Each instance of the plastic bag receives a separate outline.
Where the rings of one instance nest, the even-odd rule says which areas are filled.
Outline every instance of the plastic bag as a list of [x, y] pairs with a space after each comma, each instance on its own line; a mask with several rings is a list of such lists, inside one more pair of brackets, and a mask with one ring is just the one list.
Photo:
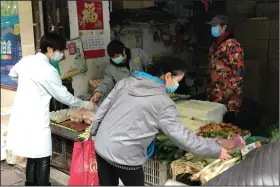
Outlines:
[[240, 136], [236, 136], [232, 139], [228, 139], [216, 138], [215, 139], [219, 144], [225, 148], [231, 153], [235, 152], [236, 150], [240, 150], [244, 148], [246, 144], [242, 137]]
[[87, 141], [79, 142], [75, 142], [73, 151], [72, 160], [70, 171], [69, 183], [67, 184], [70, 186], [99, 186], [99, 181], [98, 174], [96, 157], [96, 153], [94, 148], [94, 144], [93, 140], [85, 140]]

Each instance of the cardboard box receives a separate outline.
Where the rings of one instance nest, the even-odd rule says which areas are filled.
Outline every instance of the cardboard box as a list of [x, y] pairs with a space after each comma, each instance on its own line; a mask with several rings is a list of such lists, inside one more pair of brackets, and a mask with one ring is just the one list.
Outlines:
[[279, 39], [279, 20], [271, 20], [270, 23], [270, 29], [269, 38], [272, 39]]
[[263, 95], [261, 91], [265, 84], [266, 83], [265, 80], [250, 78], [246, 76], [246, 72], [245, 74], [243, 88], [243, 97], [247, 97], [247, 98], [251, 99], [256, 102], [261, 103], [261, 102], [263, 99], [262, 97]]
[[268, 69], [273, 72], [274, 71], [279, 71], [279, 59], [274, 59], [276, 60], [269, 60], [268, 63]]
[[245, 21], [237, 23], [236, 24], [234, 29], [234, 33], [236, 37], [239, 37], [248, 38], [248, 40], [260, 39], [269, 39], [270, 33], [270, 21], [268, 20], [247, 20], [249, 21]]
[[270, 19], [278, 19], [279, 15], [279, 3], [258, 3], [256, 6], [256, 16], [259, 17], [268, 17]]
[[227, 14], [239, 14], [250, 15], [254, 15], [256, 7], [256, 1], [254, 0], [237, 0], [231, 1], [233, 0], [227, 0], [226, 3], [227, 10]]
[[268, 59], [279, 59], [279, 40], [269, 40], [269, 50]]
[[242, 47], [246, 48], [247, 49], [259, 49], [261, 51], [268, 51], [269, 44], [269, 40], [261, 40], [257, 39], [245, 38], [241, 37], [243, 38], [238, 38], [238, 41], [241, 43]]
[[272, 70], [274, 71], [269, 71], [268, 74], [266, 83], [263, 89], [262, 90], [262, 97], [261, 95], [262, 100], [261, 103], [267, 105], [274, 105], [279, 103], [279, 71], [277, 70]]
[[262, 67], [261, 61], [257, 60], [244, 60], [245, 71], [244, 78], [245, 79], [252, 80], [257, 79], [255, 80], [260, 80], [266, 77], [267, 76], [266, 72]]
[[123, 8], [126, 9], [130, 9], [145, 8], [150, 7], [154, 5], [153, 2], [153, 1], [142, 0], [138, 0], [130, 1], [123, 0]]

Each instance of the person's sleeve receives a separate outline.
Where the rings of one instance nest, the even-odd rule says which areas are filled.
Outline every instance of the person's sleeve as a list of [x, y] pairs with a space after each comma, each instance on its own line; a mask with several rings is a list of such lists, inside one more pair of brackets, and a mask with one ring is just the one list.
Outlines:
[[221, 151], [221, 147], [216, 141], [203, 138], [198, 136], [194, 133], [190, 132], [182, 123], [178, 117], [175, 105], [169, 105], [162, 110], [159, 117], [159, 127], [163, 133], [167, 135], [171, 140], [174, 144], [175, 144], [180, 148], [189, 152], [206, 157], [217, 158], [220, 156]]
[[121, 84], [122, 85], [124, 85], [123, 82], [125, 80], [120, 80], [122, 81], [119, 81], [102, 103], [98, 109], [96, 113], [95, 119], [93, 120], [92, 125], [90, 132], [91, 135], [94, 136], [95, 136], [99, 127], [99, 126], [107, 112], [108, 112], [111, 106], [113, 100], [116, 99], [116, 98], [118, 94], [122, 88]]
[[71, 94], [63, 84], [62, 86], [62, 82], [56, 70], [54, 70], [50, 72], [50, 73], [39, 80], [41, 85], [42, 85], [49, 94], [57, 100], [62, 103], [72, 107], [83, 107], [85, 103], [85, 102], [80, 99], [79, 99]]
[[22, 63], [22, 61], [20, 61], [14, 65], [11, 69], [9, 73], [9, 75], [11, 78], [16, 79], [18, 78], [18, 74]]
[[148, 65], [152, 63], [151, 57], [150, 59], [149, 57], [142, 49], [138, 49], [141, 51], [139, 53], [142, 65], [144, 66], [144, 70], [147, 66]]
[[101, 98], [99, 99], [103, 100], [110, 92], [114, 87], [115, 85], [114, 79], [109, 70], [109, 68], [107, 68], [106, 67], [104, 76], [103, 80], [96, 90], [95, 89], [94, 93], [96, 92], [100, 92], [101, 96]]
[[244, 60], [243, 49], [239, 46], [241, 45], [237, 44], [229, 43], [227, 47], [227, 52], [230, 65], [231, 63], [232, 68], [233, 72], [232, 70], [233, 75], [228, 84], [227, 87], [235, 91], [235, 92], [238, 96], [242, 94], [243, 79], [244, 73]]

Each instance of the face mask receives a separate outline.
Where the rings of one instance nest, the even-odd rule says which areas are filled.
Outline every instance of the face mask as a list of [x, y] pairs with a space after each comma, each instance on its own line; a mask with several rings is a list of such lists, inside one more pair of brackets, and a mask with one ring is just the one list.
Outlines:
[[178, 89], [179, 85], [178, 83], [175, 83], [173, 87], [170, 87], [166, 85], [166, 92], [169, 94], [173, 93]]
[[114, 62], [114, 63], [119, 64], [123, 62], [124, 58], [122, 55], [114, 59], [111, 60]]
[[213, 27], [212, 26], [211, 31], [212, 36], [217, 37], [219, 36], [219, 27]]
[[54, 54], [54, 56], [50, 57], [50, 62], [53, 63], [57, 63], [58, 65], [58, 62], [62, 59], [64, 54], [61, 52], [56, 51]]

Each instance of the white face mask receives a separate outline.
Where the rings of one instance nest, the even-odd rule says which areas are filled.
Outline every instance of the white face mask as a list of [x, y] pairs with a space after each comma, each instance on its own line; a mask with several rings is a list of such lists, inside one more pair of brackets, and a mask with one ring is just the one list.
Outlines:
[[111, 60], [115, 63], [118, 64], [122, 63], [124, 59], [123, 55], [122, 55], [118, 57]]
[[64, 56], [63, 52], [55, 51], [53, 56], [50, 57], [50, 62], [53, 63], [58, 63], [63, 57]]

